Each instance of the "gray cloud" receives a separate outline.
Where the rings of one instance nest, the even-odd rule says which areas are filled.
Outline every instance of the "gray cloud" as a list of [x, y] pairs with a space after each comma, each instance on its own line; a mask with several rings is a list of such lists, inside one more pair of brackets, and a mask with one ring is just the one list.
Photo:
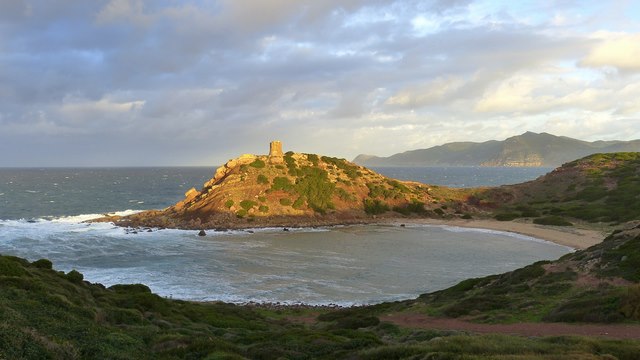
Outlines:
[[636, 61], [627, 59], [624, 44], [638, 37], [640, 29], [619, 6], [565, 2], [544, 5], [463, 0], [373, 0], [305, 2], [289, 0], [255, 1], [46, 0], [0, 1], [0, 152], [0, 166], [143, 165], [217, 164], [242, 152], [264, 153], [267, 141], [280, 138], [287, 148], [350, 158], [359, 153], [387, 154], [451, 141], [500, 139], [527, 130], [553, 132], [568, 136], [579, 134], [586, 139], [640, 137]]

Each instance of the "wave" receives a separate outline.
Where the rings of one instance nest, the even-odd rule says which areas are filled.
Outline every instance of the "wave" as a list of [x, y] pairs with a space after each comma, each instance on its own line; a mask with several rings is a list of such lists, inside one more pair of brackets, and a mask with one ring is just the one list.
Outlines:
[[135, 210], [129, 209], [127, 210], [119, 211], [100, 214], [85, 214], [66, 216], [50, 218], [44, 218], [40, 220], [55, 222], [60, 223], [81, 223], [86, 221], [95, 219], [100, 218], [106, 216], [126, 216], [138, 213], [144, 210]]

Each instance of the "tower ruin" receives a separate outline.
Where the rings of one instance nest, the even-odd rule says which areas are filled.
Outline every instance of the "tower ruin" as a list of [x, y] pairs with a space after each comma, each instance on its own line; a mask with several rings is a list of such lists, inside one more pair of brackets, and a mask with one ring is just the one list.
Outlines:
[[284, 156], [282, 149], [282, 143], [279, 141], [273, 141], [271, 142], [270, 142], [269, 161], [272, 164], [280, 164], [284, 162], [283, 156]]

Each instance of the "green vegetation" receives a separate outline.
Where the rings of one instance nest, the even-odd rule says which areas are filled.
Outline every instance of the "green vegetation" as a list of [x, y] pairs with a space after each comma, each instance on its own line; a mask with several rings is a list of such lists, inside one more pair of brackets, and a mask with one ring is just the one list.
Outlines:
[[519, 213], [511, 212], [507, 212], [505, 213], [499, 213], [495, 215], [494, 216], [495, 219], [499, 221], [510, 221], [520, 217], [520, 214]]
[[231, 199], [229, 199], [225, 201], [224, 206], [229, 209], [230, 208], [234, 205], [234, 201]]
[[393, 211], [406, 215], [415, 214], [424, 215], [428, 213], [423, 202], [421, 202], [416, 199], [412, 199], [412, 201], [404, 206], [397, 206], [393, 207]]
[[281, 198], [279, 201], [281, 205], [285, 206], [289, 206], [293, 204], [292, 203], [291, 199], [287, 198]]
[[328, 164], [333, 165], [337, 168], [343, 171], [349, 178], [354, 179], [358, 178], [360, 175], [358, 166], [352, 164], [344, 159], [337, 158], [333, 157], [322, 156], [321, 159], [324, 162]]
[[263, 174], [259, 174], [257, 178], [258, 185], [259, 184], [269, 184], [269, 179]]
[[[620, 223], [640, 219], [640, 153], [610, 153], [608, 154], [595, 154], [569, 163], [563, 166], [561, 171], [550, 173], [538, 181], [489, 190], [485, 195], [501, 207], [500, 211], [510, 211], [515, 204], [521, 213], [518, 217], [537, 217], [541, 215], [550, 215], [578, 219], [590, 222]], [[516, 195], [514, 202], [506, 201], [511, 191], [518, 193], [525, 193], [524, 197]]]
[[303, 177], [299, 178], [295, 187], [298, 194], [305, 197], [308, 205], [311, 208], [316, 212], [323, 213], [328, 209], [333, 209], [334, 206], [331, 200], [336, 184], [329, 181], [327, 172], [317, 167], [302, 167]]
[[[637, 321], [640, 316], [640, 265], [640, 236], [630, 237], [629, 233], [621, 232], [608, 237], [606, 241], [589, 249], [566, 255], [558, 262], [540, 262], [505, 274], [465, 280], [450, 288], [421, 296], [415, 300], [335, 310], [319, 308], [256, 307], [217, 303], [196, 303], [166, 299], [154, 294], [143, 284], [104, 286], [83, 281], [82, 274], [74, 270], [66, 274], [52, 269], [51, 261], [44, 259], [31, 262], [15, 257], [0, 255], [0, 359], [82, 359], [86, 358], [135, 359], [337, 359], [432, 359], [636, 359], [640, 349], [640, 340], [613, 340], [569, 336], [527, 337], [500, 335], [473, 335], [453, 331], [403, 328], [387, 322], [379, 315], [411, 309], [432, 315], [463, 316], [482, 322], [554, 321], [600, 322]], [[575, 286], [586, 264], [591, 264], [593, 274], [636, 281], [632, 286], [620, 287], [604, 283], [593, 287]], [[289, 319], [308, 316], [317, 313], [317, 323], [306, 325]]]
[[248, 211], [255, 206], [259, 204], [258, 203], [254, 201], [250, 200], [242, 200], [240, 203], [241, 208], [246, 211]]
[[547, 216], [545, 217], [537, 218], [532, 221], [536, 224], [544, 225], [563, 226], [573, 226], [573, 224], [565, 219], [561, 217], [557, 216]]
[[389, 206], [385, 203], [378, 199], [370, 199], [368, 198], [363, 200], [364, 206], [364, 211], [368, 214], [372, 215], [381, 214], [386, 212], [390, 210]]
[[265, 165], [266, 165], [264, 161], [259, 159], [255, 159], [252, 163], [249, 164], [249, 166], [260, 169], [265, 167]]
[[285, 177], [275, 177], [273, 180], [271, 188], [273, 190], [281, 190], [285, 191], [290, 192], [294, 190], [294, 187], [289, 178]]
[[265, 205], [260, 205], [262, 206], [259, 206], [258, 210], [263, 213], [265, 213], [269, 212], [269, 207]]

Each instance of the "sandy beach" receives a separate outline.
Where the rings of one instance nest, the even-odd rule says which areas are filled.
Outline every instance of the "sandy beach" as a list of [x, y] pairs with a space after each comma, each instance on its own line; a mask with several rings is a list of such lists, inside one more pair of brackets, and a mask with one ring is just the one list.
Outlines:
[[473, 219], [469, 220], [457, 219], [402, 219], [406, 223], [410, 223], [434, 225], [443, 225], [486, 229], [511, 232], [523, 235], [534, 237], [570, 247], [578, 250], [587, 248], [603, 241], [607, 234], [601, 231], [571, 227], [566, 227], [539, 225], [531, 223], [508, 221], [499, 221], [487, 219]]

